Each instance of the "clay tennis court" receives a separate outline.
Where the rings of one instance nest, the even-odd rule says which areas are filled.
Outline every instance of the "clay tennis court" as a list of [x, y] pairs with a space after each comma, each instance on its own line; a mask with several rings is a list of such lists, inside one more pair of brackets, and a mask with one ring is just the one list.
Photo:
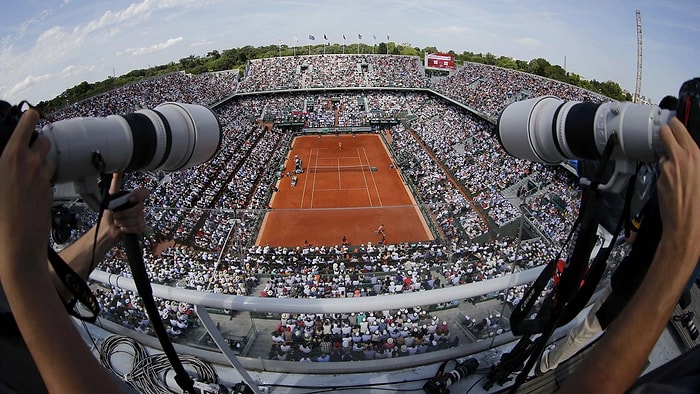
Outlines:
[[[344, 235], [352, 245], [376, 243], [383, 237], [375, 231], [383, 224], [387, 243], [411, 242], [431, 240], [432, 236], [412, 196], [401, 179], [398, 168], [390, 168], [392, 162], [380, 136], [372, 134], [359, 134], [355, 136], [344, 134], [343, 135], [301, 136], [294, 139], [285, 163], [284, 176], [277, 182], [278, 192], [273, 194], [271, 204], [272, 210], [266, 214], [256, 243], [260, 245], [283, 246], [301, 246], [306, 240], [313, 245], [340, 245]], [[296, 155], [302, 160], [303, 174], [294, 174]], [[296, 175], [296, 182], [293, 186], [293, 175]]]

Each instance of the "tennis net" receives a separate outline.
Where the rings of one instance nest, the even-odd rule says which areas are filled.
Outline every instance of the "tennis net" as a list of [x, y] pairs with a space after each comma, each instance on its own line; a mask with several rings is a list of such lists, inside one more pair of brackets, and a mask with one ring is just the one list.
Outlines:
[[343, 172], [370, 172], [377, 171], [376, 167], [371, 166], [367, 165], [347, 165], [345, 166], [315, 166], [304, 169], [306, 173], [314, 173]]

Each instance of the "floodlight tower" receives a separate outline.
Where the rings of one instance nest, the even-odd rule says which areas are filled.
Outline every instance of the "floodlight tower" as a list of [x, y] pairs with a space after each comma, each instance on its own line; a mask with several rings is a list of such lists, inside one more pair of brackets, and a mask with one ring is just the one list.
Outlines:
[[636, 10], [637, 41], [637, 63], [636, 82], [635, 91], [633, 99], [633, 103], [638, 103], [640, 99], [641, 86], [642, 76], [642, 29], [641, 14], [640, 10]]

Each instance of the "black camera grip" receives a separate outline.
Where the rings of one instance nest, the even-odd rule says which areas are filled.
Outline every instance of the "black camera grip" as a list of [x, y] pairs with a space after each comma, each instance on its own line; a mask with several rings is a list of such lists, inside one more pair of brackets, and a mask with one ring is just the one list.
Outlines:
[[109, 194], [109, 202], [107, 208], [113, 211], [120, 211], [128, 209], [136, 205], [136, 203], [131, 202], [128, 200], [132, 193], [131, 191], [122, 190], [114, 194]]

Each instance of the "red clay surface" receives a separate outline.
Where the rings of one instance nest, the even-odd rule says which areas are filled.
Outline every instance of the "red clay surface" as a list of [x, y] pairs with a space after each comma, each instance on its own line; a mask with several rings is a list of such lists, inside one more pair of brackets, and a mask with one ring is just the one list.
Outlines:
[[[294, 171], [294, 158], [296, 154], [302, 159], [304, 173], [298, 174], [296, 186], [292, 186], [292, 177], [285, 175], [277, 184], [279, 191], [274, 194], [271, 202], [272, 210], [266, 215], [256, 243], [260, 245], [283, 246], [301, 246], [306, 240], [313, 245], [340, 245], [344, 235], [354, 245], [379, 242], [383, 236], [375, 231], [383, 223], [387, 243], [410, 242], [432, 240], [431, 235], [411, 195], [403, 182], [397, 169], [389, 168], [392, 161], [379, 135], [359, 134], [354, 137], [347, 135], [301, 136], [294, 139], [292, 147], [287, 157], [284, 173]], [[344, 166], [364, 166], [364, 169], [348, 169]], [[371, 171], [370, 167], [376, 167], [378, 171]]]

